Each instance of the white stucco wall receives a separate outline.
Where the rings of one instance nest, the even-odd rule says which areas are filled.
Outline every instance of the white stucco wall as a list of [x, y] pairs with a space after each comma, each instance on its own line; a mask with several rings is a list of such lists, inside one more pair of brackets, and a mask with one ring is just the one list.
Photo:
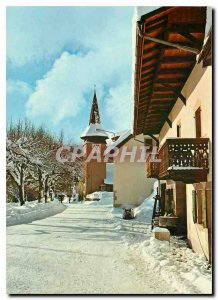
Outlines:
[[[176, 137], [177, 133], [177, 124], [181, 123], [181, 138], [192, 138], [196, 137], [195, 118], [195, 112], [200, 106], [201, 110], [201, 129], [202, 137], [209, 138], [209, 173], [207, 177], [209, 183], [212, 179], [212, 67], [202, 68], [202, 64], [197, 64], [194, 68], [181, 93], [187, 98], [186, 107], [179, 98], [168, 117], [172, 122], [172, 128], [169, 127], [167, 123], [165, 123], [160, 133], [160, 146], [164, 143], [167, 138]], [[192, 190], [194, 190], [193, 184], [187, 184], [186, 189], [187, 222], [188, 239], [193, 249], [200, 254], [206, 253], [205, 254], [209, 259], [208, 236], [208, 229], [203, 227], [201, 224], [194, 224], [192, 213]]]
[[[137, 206], [141, 204], [144, 200], [147, 197], [151, 194], [155, 180], [154, 179], [150, 179], [146, 177], [146, 167], [144, 162], [130, 162], [127, 156], [124, 162], [120, 162], [118, 158], [114, 160], [113, 172], [114, 188], [114, 192], [115, 196], [114, 203], [115, 206], [126, 206], [124, 205], [133, 206]], [[132, 137], [121, 149], [125, 146], [127, 146], [129, 150], [133, 146], [141, 147], [143, 144], [134, 140]], [[143, 141], [143, 135], [141, 135], [135, 138]]]
[[169, 115], [169, 118], [172, 122], [172, 128], [165, 122], [160, 133], [160, 146], [164, 143], [167, 138], [177, 137], [177, 125], [181, 123], [181, 138], [192, 138], [196, 137], [195, 118], [195, 111], [201, 106], [201, 127], [202, 137], [210, 139], [210, 155], [209, 159], [210, 163], [210, 171], [208, 177], [208, 181], [212, 180], [211, 179], [212, 173], [212, 147], [211, 143], [212, 137], [212, 67], [202, 68], [201, 64], [196, 64], [196, 65], [188, 79], [181, 93], [186, 97], [187, 101], [185, 106], [180, 99], [178, 99]]

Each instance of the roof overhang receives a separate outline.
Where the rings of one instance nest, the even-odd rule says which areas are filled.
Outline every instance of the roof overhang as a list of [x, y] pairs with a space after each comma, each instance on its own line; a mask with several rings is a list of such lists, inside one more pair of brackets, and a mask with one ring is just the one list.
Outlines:
[[168, 116], [178, 97], [185, 103], [186, 99], [181, 93], [183, 87], [196, 63], [196, 55], [200, 54], [204, 39], [206, 19], [206, 7], [195, 7], [162, 7], [145, 15], [143, 15], [137, 25], [136, 34], [136, 50], [135, 67], [134, 90], [134, 128], [133, 132], [134, 136], [140, 134], [159, 134], [162, 127], [166, 121], [171, 125]]

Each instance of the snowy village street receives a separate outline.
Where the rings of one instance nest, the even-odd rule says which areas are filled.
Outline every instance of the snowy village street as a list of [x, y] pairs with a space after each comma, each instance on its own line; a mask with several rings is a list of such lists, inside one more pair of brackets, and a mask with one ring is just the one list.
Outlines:
[[[116, 224], [111, 217], [111, 207], [106, 205], [96, 205], [70, 204], [64, 212], [42, 220], [27, 224], [12, 226], [7, 228], [7, 292], [11, 294], [45, 294], [94, 293], [114, 294], [115, 293], [124, 294], [155, 293], [176, 293], [176, 290], [162, 279], [157, 282], [153, 269], [147, 269], [146, 264], [142, 257], [134, 256], [134, 251], [124, 245], [122, 238], [123, 230], [116, 230]], [[141, 225], [138, 221], [138, 233], [131, 232], [131, 223], [126, 228], [128, 234], [141, 235], [146, 231], [146, 224]]]

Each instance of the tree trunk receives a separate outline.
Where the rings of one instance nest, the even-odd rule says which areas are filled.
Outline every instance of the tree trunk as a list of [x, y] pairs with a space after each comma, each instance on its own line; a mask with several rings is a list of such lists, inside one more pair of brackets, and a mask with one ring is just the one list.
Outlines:
[[49, 176], [47, 176], [45, 180], [45, 192], [44, 190], [45, 194], [44, 192], [45, 199], [45, 203], [49, 202], [48, 201], [49, 193], [49, 189], [48, 182]]
[[19, 196], [20, 204], [21, 206], [25, 204], [25, 200], [24, 185], [24, 172], [23, 167], [21, 167], [20, 178], [20, 184], [18, 188], [19, 188]]
[[43, 181], [42, 174], [41, 170], [38, 170], [38, 176], [39, 186], [38, 201], [40, 203], [42, 202], [44, 195]]

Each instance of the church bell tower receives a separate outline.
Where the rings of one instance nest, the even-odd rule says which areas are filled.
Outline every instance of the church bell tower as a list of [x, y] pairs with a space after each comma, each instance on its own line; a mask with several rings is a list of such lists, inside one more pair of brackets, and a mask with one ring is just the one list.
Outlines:
[[100, 187], [104, 182], [105, 177], [106, 179], [106, 162], [104, 162], [104, 152], [106, 148], [106, 139], [108, 139], [108, 136], [101, 126], [100, 116], [99, 111], [96, 93], [95, 89], [93, 98], [88, 126], [82, 134], [80, 138], [84, 140], [84, 167], [85, 189], [85, 195], [98, 191], [100, 191]]

